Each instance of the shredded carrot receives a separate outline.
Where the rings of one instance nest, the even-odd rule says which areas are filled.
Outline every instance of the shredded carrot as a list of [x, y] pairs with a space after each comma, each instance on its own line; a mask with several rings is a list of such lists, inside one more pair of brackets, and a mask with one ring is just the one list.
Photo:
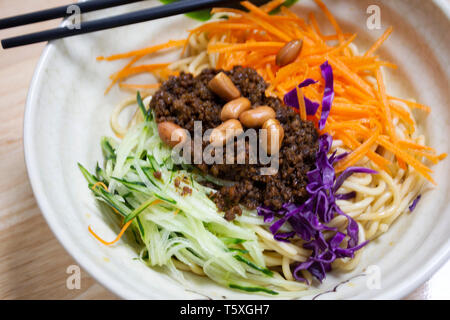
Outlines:
[[[384, 83], [381, 71], [379, 68], [375, 72], [378, 88], [378, 94], [381, 100], [381, 104], [382, 108], [384, 124], [387, 132], [391, 139], [394, 144], [398, 141], [396, 134], [390, 110], [390, 108]], [[406, 170], [406, 164], [402, 158], [398, 158], [398, 163], [400, 167], [404, 170]]]
[[381, 101], [382, 112], [383, 114], [383, 119], [387, 133], [391, 138], [394, 144], [397, 140], [391, 114], [386, 92], [383, 79], [381, 72], [382, 71], [378, 69], [377, 71], [376, 69], [376, 78], [378, 86], [378, 90]]
[[428, 146], [419, 144], [409, 140], [400, 140], [398, 141], [399, 145], [400, 145], [404, 147], [416, 150], [424, 150], [432, 152], [435, 152], [434, 149]]
[[274, 1], [270, 1], [262, 6], [261, 5], [261, 9], [265, 12], [270, 12], [278, 7], [283, 4], [285, 0], [272, 0]]
[[300, 89], [297, 85], [296, 88], [296, 90], [298, 102], [299, 106], [300, 118], [305, 121], [307, 117], [305, 102], [304, 101], [304, 97], [301, 88]]
[[134, 67], [130, 67], [115, 74], [111, 76], [112, 81], [124, 79], [130, 76], [146, 72], [150, 72], [167, 67], [170, 63], [158, 63], [156, 64], [142, 65]]
[[409, 164], [432, 183], [436, 184], [432, 178], [429, 173], [433, 171], [419, 161], [417, 159], [393, 144], [384, 136], [383, 137], [379, 136], [377, 140], [378, 143], [385, 148], [396, 155], [398, 157]]
[[132, 222], [132, 220], [130, 220], [123, 226], [121, 230], [117, 236], [113, 241], [109, 242], [106, 241], [99, 237], [92, 229], [90, 225], [88, 227], [89, 232], [99, 241], [103, 244], [108, 246], [113, 244], [120, 240], [120, 239], [129, 226]]
[[429, 113], [431, 111], [430, 107], [421, 104], [401, 98], [390, 96], [387, 97], [391, 100], [394, 100], [402, 102], [409, 106], [411, 108], [415, 108], [423, 110]]
[[143, 49], [135, 50], [128, 52], [125, 53], [112, 55], [108, 57], [105, 57], [101, 56], [97, 57], [97, 60], [104, 60], [111, 61], [121, 59], [147, 55], [161, 50], [164, 49], [183, 46], [185, 44], [186, 40], [171, 40], [167, 42], [166, 43], [149, 47]]
[[393, 27], [391, 25], [383, 34], [372, 46], [364, 55], [365, 56], [371, 56], [382, 44], [389, 36], [392, 32], [393, 31]]
[[146, 72], [154, 73], [158, 70], [165, 69], [170, 63], [160, 63], [148, 65], [143, 65], [132, 67], [133, 62], [137, 61], [140, 58], [138, 57], [134, 59], [121, 70], [118, 72], [110, 76], [111, 80], [112, 80], [110, 84], [107, 88], [104, 94], [108, 93], [111, 88], [119, 81], [119, 87], [121, 80], [134, 75]]
[[[90, 225], [88, 227], [89, 232], [99, 241], [103, 244], [108, 246], [118, 242], [129, 226], [130, 226], [134, 219], [133, 219], [129, 221], [121, 228], [121, 230], [117, 236], [113, 241], [109, 242], [108, 242], [104, 240], [95, 233], [92, 229]], [[153, 205], [162, 202], [162, 201], [157, 199], [151, 202], [150, 205]]]
[[[344, 142], [344, 144], [352, 150], [354, 150], [361, 145], [360, 144], [348, 131], [338, 131], [334, 136]], [[390, 163], [391, 162], [377, 153], [371, 150], [369, 150], [367, 154], [367, 157], [381, 169], [387, 171], [387, 167]]]
[[242, 23], [229, 23], [220, 21], [220, 22], [214, 24], [210, 23], [202, 25], [192, 30], [191, 31], [191, 32], [196, 33], [200, 32], [207, 31], [211, 33], [219, 32], [223, 32], [225, 30], [248, 30], [249, 27], [248, 24]]
[[270, 23], [265, 19], [262, 19], [256, 16], [253, 16], [249, 15], [248, 17], [251, 21], [255, 23], [261, 27], [268, 33], [273, 35], [277, 37], [277, 38], [287, 42], [292, 40], [292, 38], [287, 35], [281, 30]]
[[220, 53], [238, 51], [243, 51], [262, 50], [265, 52], [276, 52], [286, 44], [282, 42], [248, 42], [241, 44], [235, 44], [227, 43], [215, 44], [208, 46], [208, 52], [215, 52]]
[[96, 183], [92, 185], [91, 189], [94, 190], [96, 187], [101, 186], [107, 191], [108, 191], [108, 188], [103, 182], [99, 181], [97, 182]]
[[[347, 40], [343, 41], [336, 47], [328, 50], [326, 53], [329, 55], [333, 54], [345, 49], [353, 42], [357, 35], [356, 34], [352, 34]], [[344, 58], [343, 56], [342, 58]]]
[[371, 86], [369, 85], [355, 73], [350, 70], [344, 63], [334, 57], [329, 56], [328, 59], [332, 66], [333, 67], [342, 74], [342, 76], [346, 78], [350, 83], [352, 83], [362, 90], [367, 94], [372, 97], [374, 97], [373, 90]]
[[370, 96], [369, 96], [360, 90], [359, 88], [351, 86], [347, 86], [345, 89], [345, 92], [349, 99], [350, 97], [351, 101], [353, 101], [359, 103], [363, 103], [367, 102], [368, 99], [370, 99]]
[[255, 5], [248, 1], [242, 1], [240, 4], [254, 14], [263, 18], [267, 18], [269, 17], [268, 13], [263, 10]]
[[152, 89], [159, 88], [160, 84], [159, 83], [155, 84], [140, 84], [122, 83], [123, 82], [119, 83], [119, 85], [121, 88], [132, 89]]
[[414, 133], [415, 129], [415, 123], [410, 113], [401, 107], [394, 103], [390, 103], [389, 106], [389, 107], [393, 113], [394, 114], [401, 118], [405, 123], [406, 124], [408, 124], [411, 130], [410, 131], [411, 134]]
[[[372, 150], [369, 150], [367, 153], [367, 157], [381, 169], [385, 171], [387, 171], [387, 167], [391, 162], [377, 153]], [[352, 143], [355, 143], [355, 139], [354, 138], [350, 136], [350, 140], [354, 142]]]
[[324, 13], [338, 34], [342, 34], [342, 31], [339, 25], [334, 17], [328, 9], [323, 3], [321, 0], [314, 0], [316, 3]]
[[354, 164], [362, 158], [370, 149], [375, 142], [376, 142], [381, 130], [379, 126], [374, 133], [373, 133], [369, 139], [368, 139], [357, 148], [349, 155], [341, 161], [338, 164], [335, 169], [337, 173], [338, 172], [343, 171], [345, 168]]
[[412, 153], [426, 158], [432, 162], [433, 164], [437, 164], [438, 162], [446, 157], [446, 154], [437, 155], [422, 151], [412, 149], [414, 150], [411, 150]]
[[314, 30], [319, 37], [323, 38], [323, 35], [321, 31], [317, 21], [314, 13], [312, 12], [311, 11], [308, 15], [309, 20], [311, 23], [311, 25]]
[[[141, 56], [136, 56], [123, 68], [119, 71], [120, 72], [115, 73], [115, 75], [124, 70], [131, 67], [133, 65], [139, 60], [143, 57]], [[107, 94], [111, 89], [118, 81], [119, 79], [117, 78], [112, 81], [105, 91], [105, 94]], [[114, 75], [111, 75], [110, 78], [114, 76]]]

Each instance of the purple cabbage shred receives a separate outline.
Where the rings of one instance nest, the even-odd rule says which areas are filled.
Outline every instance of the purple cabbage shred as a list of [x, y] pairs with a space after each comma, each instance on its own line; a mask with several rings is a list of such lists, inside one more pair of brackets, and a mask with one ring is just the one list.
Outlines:
[[[309, 197], [304, 203], [299, 205], [291, 203], [285, 203], [280, 211], [274, 211], [267, 207], [259, 207], [257, 211], [259, 215], [264, 216], [264, 222], [272, 223], [270, 229], [276, 240], [288, 242], [295, 236], [305, 241], [304, 248], [312, 250], [312, 253], [308, 260], [296, 266], [293, 273], [297, 281], [306, 281], [301, 274], [301, 270], [307, 270], [317, 279], [321, 282], [325, 277], [327, 272], [331, 270], [331, 264], [335, 259], [347, 257], [353, 258], [355, 251], [366, 245], [368, 241], [358, 244], [358, 224], [340, 209], [336, 203], [337, 199], [350, 199], [355, 197], [355, 192], [344, 194], [335, 194], [346, 178], [356, 172], [373, 174], [378, 172], [367, 168], [355, 167], [347, 168], [337, 179], [334, 171], [333, 164], [342, 159], [346, 154], [337, 156], [335, 151], [329, 158], [328, 156], [332, 143], [332, 136], [325, 134], [319, 137], [319, 149], [316, 155], [315, 169], [308, 172], [308, 183], [306, 187]], [[348, 221], [347, 229], [345, 234], [332, 227], [326, 225], [337, 215], [344, 215]], [[290, 224], [292, 231], [288, 232], [279, 232], [280, 228], [286, 223]], [[327, 231], [336, 232], [333, 236], [326, 239], [323, 233]], [[346, 237], [347, 239], [347, 246], [341, 246]]]
[[[332, 106], [332, 102], [334, 98], [333, 75], [332, 67], [328, 63], [326, 60], [320, 67], [322, 76], [325, 81], [325, 85], [324, 94], [322, 100], [322, 108], [321, 117], [319, 121], [319, 128], [321, 131], [324, 127]], [[294, 108], [299, 109], [298, 99], [297, 94], [296, 87], [284, 95], [284, 105], [290, 106]], [[320, 104], [312, 101], [305, 97], [304, 98], [305, 106], [307, 115], [315, 115]], [[299, 89], [308, 86], [317, 82], [317, 81], [308, 78], [298, 85]]]
[[421, 197], [421, 195], [419, 195], [413, 200], [412, 204], [409, 207], [410, 212], [412, 212], [415, 208]]
[[321, 117], [319, 121], [319, 129], [321, 130], [325, 127], [326, 121], [330, 112], [332, 104], [334, 97], [333, 76], [333, 72], [332, 67], [328, 64], [328, 60], [320, 66], [322, 76], [325, 81], [325, 87], [322, 102], [322, 108]]
[[[295, 88], [290, 91], [284, 95], [284, 104], [288, 106], [295, 107], [293, 108], [299, 109], [299, 105], [298, 100], [296, 88]], [[311, 101], [311, 100], [305, 97], [304, 98], [305, 106], [307, 115], [313, 115], [316, 113], [319, 106], [319, 103]], [[317, 81], [308, 78], [298, 85], [299, 88], [302, 88], [308, 86], [317, 82]]]

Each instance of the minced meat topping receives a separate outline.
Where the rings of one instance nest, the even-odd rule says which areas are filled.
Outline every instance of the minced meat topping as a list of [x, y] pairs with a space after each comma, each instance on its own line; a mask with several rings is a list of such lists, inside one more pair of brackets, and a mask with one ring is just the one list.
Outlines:
[[157, 122], [171, 121], [188, 130], [193, 138], [194, 132], [194, 121], [202, 121], [202, 132], [216, 127], [221, 124], [220, 113], [223, 106], [226, 102], [211, 91], [207, 86], [209, 81], [219, 72], [224, 71], [240, 91], [242, 96], [248, 98], [251, 102], [253, 107], [264, 105], [272, 107], [276, 112], [276, 117], [283, 127], [284, 131], [284, 137], [279, 153], [279, 171], [273, 175], [260, 175], [259, 170], [264, 165], [258, 164], [214, 164], [208, 165], [204, 163], [194, 165], [204, 172], [219, 178], [236, 182], [233, 186], [226, 187], [214, 186], [218, 191], [212, 198], [220, 210], [225, 212], [225, 219], [233, 220], [236, 214], [241, 214], [240, 204], [249, 209], [255, 209], [259, 206], [268, 206], [276, 210], [281, 208], [284, 203], [301, 203], [305, 201], [307, 196], [306, 186], [307, 182], [307, 172], [314, 169], [315, 156], [318, 145], [318, 134], [312, 122], [308, 121], [302, 121], [297, 113], [291, 108], [283, 105], [280, 99], [273, 97], [266, 97], [265, 92], [267, 85], [261, 76], [253, 69], [238, 66], [229, 71], [207, 69], [197, 76], [182, 72], [177, 78], [173, 76], [163, 83], [151, 100], [150, 107], [155, 113]]

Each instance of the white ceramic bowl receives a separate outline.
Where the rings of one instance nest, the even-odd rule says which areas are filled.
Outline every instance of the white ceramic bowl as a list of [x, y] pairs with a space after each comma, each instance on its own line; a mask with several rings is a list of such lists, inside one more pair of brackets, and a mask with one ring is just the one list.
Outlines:
[[[198, 23], [182, 15], [156, 21], [51, 42], [44, 51], [30, 88], [25, 114], [24, 137], [26, 161], [31, 182], [38, 203], [53, 232], [66, 249], [80, 265], [104, 286], [121, 297], [131, 299], [197, 299], [206, 296], [214, 298], [256, 299], [262, 297], [237, 292], [222, 288], [207, 280], [188, 276], [192, 285], [187, 289], [157, 270], [151, 269], [134, 259], [136, 252], [123, 241], [111, 247], [103, 246], [88, 233], [87, 225], [94, 225], [96, 231], [108, 239], [116, 235], [118, 228], [100, 213], [84, 179], [77, 168], [78, 161], [92, 170], [96, 162], [102, 160], [99, 142], [101, 135], [112, 135], [109, 125], [109, 117], [114, 106], [128, 94], [115, 89], [105, 97], [103, 92], [108, 83], [108, 76], [124, 63], [98, 63], [95, 56], [121, 52], [186, 36], [185, 30]], [[431, 145], [441, 152], [449, 152], [448, 139], [450, 135], [449, 85], [450, 69], [449, 4], [445, 1], [411, 1], [336, 0], [326, 2], [346, 31], [358, 33], [356, 44], [365, 50], [389, 25], [394, 25], [394, 33], [379, 52], [381, 56], [398, 64], [399, 68], [388, 80], [388, 91], [404, 98], [412, 97], [432, 107], [432, 112], [422, 123]], [[348, 279], [354, 279], [340, 285], [337, 291], [320, 296], [330, 299], [402, 298], [425, 281], [450, 257], [449, 159], [434, 167], [438, 188], [425, 193], [414, 213], [403, 215], [385, 235], [369, 244], [357, 269], [349, 274], [331, 274], [320, 288], [325, 291]], [[354, 277], [371, 265], [377, 265], [381, 273], [381, 289], [367, 289], [367, 276]], [[367, 7], [376, 3], [381, 9], [382, 30], [370, 30], [366, 27]], [[295, 5], [294, 10], [303, 15], [312, 10], [318, 11], [314, 3], [305, 0]], [[135, 4], [130, 6], [113, 9], [113, 14], [142, 7], [146, 4]], [[328, 25], [322, 14], [318, 12], [319, 22]], [[87, 18], [99, 17], [99, 13], [92, 13]]]

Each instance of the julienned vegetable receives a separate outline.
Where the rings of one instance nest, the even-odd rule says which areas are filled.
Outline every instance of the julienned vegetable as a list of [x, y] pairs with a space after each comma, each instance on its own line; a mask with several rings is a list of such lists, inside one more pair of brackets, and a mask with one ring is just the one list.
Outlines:
[[[285, 105], [298, 109], [300, 108], [296, 88], [292, 89], [292, 90], [285, 94], [283, 99]], [[311, 101], [311, 100], [306, 97], [304, 97], [305, 106], [307, 115], [315, 115], [319, 106], [319, 103]], [[298, 85], [298, 88], [302, 88], [308, 86], [317, 82], [318, 81], [316, 81], [312, 79], [306, 79]]]
[[[376, 171], [366, 168], [355, 167], [349, 168], [337, 178], [333, 166], [338, 161], [342, 159], [347, 154], [336, 156], [336, 152], [328, 156], [332, 141], [331, 135], [324, 134], [319, 139], [319, 149], [317, 153], [316, 168], [308, 173], [308, 181], [307, 190], [310, 196], [306, 202], [300, 205], [289, 203], [285, 204], [282, 210], [276, 212], [266, 207], [258, 207], [258, 214], [264, 216], [265, 222], [273, 222], [270, 229], [276, 239], [280, 241], [287, 241], [295, 237], [305, 241], [304, 248], [312, 250], [310, 258], [305, 262], [298, 264], [294, 269], [294, 277], [300, 281], [306, 281], [300, 274], [300, 270], [307, 270], [320, 281], [324, 280], [326, 272], [331, 270], [331, 264], [335, 259], [354, 256], [354, 252], [363, 247], [367, 242], [359, 243], [358, 224], [341, 210], [336, 203], [336, 199], [347, 199], [355, 195], [349, 194], [340, 195], [336, 193], [346, 178], [357, 172], [361, 173], [376, 174]], [[326, 226], [337, 215], [344, 215], [348, 221], [346, 235], [335, 228]], [[280, 228], [287, 222], [293, 231], [279, 233]], [[330, 233], [335, 235], [330, 238]]]
[[[90, 232], [104, 244], [109, 245], [117, 242], [129, 224], [133, 236], [143, 247], [140, 258], [150, 266], [164, 266], [173, 277], [189, 288], [189, 283], [184, 281], [183, 274], [175, 265], [184, 264], [185, 268], [204, 273], [211, 279], [224, 286], [247, 292], [256, 292], [273, 295], [279, 294], [288, 296], [306, 289], [306, 284], [287, 281], [267, 268], [262, 254], [263, 249], [257, 240], [257, 235], [248, 224], [236, 220], [232, 222], [226, 221], [208, 196], [214, 190], [201, 185], [196, 181], [205, 178], [189, 167], [182, 168], [174, 165], [170, 148], [163, 144], [159, 136], [153, 114], [149, 113], [145, 121], [131, 128], [120, 143], [108, 138], [103, 138], [101, 144], [105, 158], [104, 167], [97, 166], [95, 175], [90, 173], [82, 166], [78, 165], [96, 198], [105, 203], [113, 210], [115, 215], [122, 216], [124, 225], [118, 237], [112, 242], [105, 241], [89, 227]], [[191, 195], [182, 195], [183, 186], [192, 189]], [[155, 171], [161, 173], [158, 180], [154, 176]], [[178, 187], [173, 181], [179, 180]], [[294, 291], [288, 291], [284, 288], [289, 288]], [[145, 110], [141, 109], [146, 116]]]
[[[328, 158], [332, 143], [332, 137], [326, 133], [319, 138], [319, 148], [316, 159], [316, 168], [308, 173], [309, 182], [306, 188], [310, 196], [306, 202], [300, 205], [289, 203], [285, 204], [282, 210], [275, 212], [267, 207], [258, 207], [258, 214], [263, 215], [266, 222], [272, 222], [277, 214], [279, 218], [270, 228], [276, 240], [288, 242], [290, 238], [297, 236], [306, 242], [304, 248], [312, 250], [312, 255], [307, 261], [297, 265], [294, 270], [294, 276], [297, 280], [306, 281], [299, 275], [301, 270], [307, 270], [321, 282], [325, 277], [325, 273], [331, 269], [331, 264], [336, 258], [353, 257], [355, 251], [364, 246], [367, 242], [358, 245], [358, 224], [341, 210], [335, 202], [339, 199], [350, 199], [355, 196], [355, 192], [344, 194], [335, 194], [346, 179], [354, 173], [365, 173], [372, 174], [377, 172], [368, 168], [358, 167], [348, 167], [336, 178], [334, 164], [346, 157], [347, 153], [336, 156], [336, 151]], [[331, 109], [334, 96], [333, 79], [333, 69], [326, 60], [320, 67], [321, 73], [325, 83], [321, 114], [318, 124], [320, 131], [324, 128]], [[328, 227], [326, 224], [330, 222], [336, 214], [345, 216], [348, 221], [347, 234], [340, 232], [335, 228]], [[284, 96], [284, 104], [298, 109], [302, 108], [296, 87]], [[305, 101], [304, 106], [308, 115], [315, 115], [318, 104], [304, 97]], [[294, 231], [278, 233], [279, 228], [287, 222]], [[301, 88], [317, 82], [312, 79], [305, 79], [297, 88]], [[347, 243], [346, 249], [340, 246], [345, 239]], [[334, 232], [333, 237], [326, 237], [327, 232]]]
[[[323, 78], [325, 82], [325, 87], [322, 102], [322, 109], [320, 119], [318, 124], [320, 130], [324, 129], [328, 116], [331, 110], [331, 107], [334, 96], [333, 79], [333, 72], [332, 68], [326, 60], [320, 67]], [[300, 108], [299, 99], [296, 87], [292, 90], [285, 94], [283, 98], [285, 105], [298, 109]], [[315, 115], [320, 104], [312, 101], [306, 97], [304, 97], [304, 101], [307, 115], [311, 116]], [[310, 79], [306, 79], [298, 85], [298, 88], [302, 88], [318, 82], [316, 80]]]
[[322, 102], [322, 107], [321, 116], [319, 122], [319, 128], [320, 130], [324, 129], [328, 116], [331, 110], [332, 102], [334, 97], [333, 78], [333, 72], [332, 67], [328, 64], [328, 60], [320, 66], [322, 76], [325, 81], [325, 85]]

